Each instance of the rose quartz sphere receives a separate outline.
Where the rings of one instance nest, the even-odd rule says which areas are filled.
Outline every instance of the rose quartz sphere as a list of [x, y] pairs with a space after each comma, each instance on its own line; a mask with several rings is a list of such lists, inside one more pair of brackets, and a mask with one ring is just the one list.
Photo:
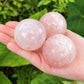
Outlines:
[[44, 27], [43, 24], [36, 20], [32, 19], [25, 19], [19, 23], [16, 27], [14, 35], [16, 43], [22, 48], [26, 50], [32, 51], [33, 50], [39, 49], [43, 44], [46, 38], [46, 32]]
[[47, 34], [47, 38], [55, 34], [64, 34], [66, 30], [67, 26], [66, 20], [65, 19], [60, 13], [54, 12], [50, 12], [46, 14], [41, 17], [40, 22], [45, 26]]
[[62, 67], [66, 66], [71, 63], [74, 59], [76, 55], [76, 48], [74, 44], [69, 38], [65, 36], [60, 34], [55, 34], [57, 35], [52, 36], [49, 38], [47, 40], [44, 45], [42, 50], [44, 59], [48, 65], [50, 65], [52, 67]]

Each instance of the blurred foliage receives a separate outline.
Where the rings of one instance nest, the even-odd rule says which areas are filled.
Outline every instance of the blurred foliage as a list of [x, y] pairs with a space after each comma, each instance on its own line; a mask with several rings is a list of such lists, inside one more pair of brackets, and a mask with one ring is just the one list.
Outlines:
[[4, 73], [0, 71], [0, 84], [12, 84], [8, 78], [3, 74]]
[[21, 21], [22, 19], [27, 18], [33, 14], [34, 14], [46, 8], [48, 12], [51, 11], [56, 11], [62, 13], [62, 12], [66, 12], [66, 7], [69, 1], [70, 2], [74, 2], [74, 0], [0, 0], [0, 15], [1, 19], [0, 17], [0, 23], [3, 23], [4, 24], [9, 21], [13, 20], [17, 21]]
[[73, 81], [62, 78], [55, 76], [43, 73], [43, 74], [40, 75], [31, 81], [31, 84], [64, 84], [63, 81], [67, 81], [67, 83], [72, 83]]
[[34, 79], [39, 75], [43, 73], [44, 72], [42, 72], [32, 65], [30, 65], [26, 66], [18, 67], [16, 72], [18, 80], [17, 79], [17, 84], [30, 84], [33, 79]]
[[[48, 12], [53, 11], [59, 12], [64, 15], [65, 18], [67, 18], [68, 26], [68, 28], [77, 33], [83, 36], [84, 34], [84, 27], [83, 29], [84, 21], [84, 4], [83, 6], [84, 0], [52, 0], [0, 0], [0, 23], [4, 24], [9, 21], [21, 21], [23, 19], [28, 18], [32, 18], [38, 20], [42, 17], [41, 16]], [[6, 46], [0, 43], [0, 75], [0, 84], [11, 84], [11, 81], [14, 84], [83, 84], [82, 82], [76, 81], [78, 82], [65, 79], [59, 77], [46, 74], [42, 72], [29, 63], [28, 61], [13, 53], [6, 48]], [[9, 80], [10, 78], [10, 82]]]
[[69, 13], [67, 20], [68, 25], [68, 29], [69, 29], [79, 34], [84, 37], [84, 8], [83, 10], [84, 6], [84, 0], [78, 1], [80, 0], [76, 0], [76, 3], [72, 4], [74, 3], [69, 3], [68, 6], [68, 15]]
[[[10, 67], [11, 66], [12, 67], [18, 66], [27, 65], [31, 63], [29, 62], [25, 59], [21, 57], [20, 56], [15, 54], [15, 53], [9, 51], [6, 46], [1, 43], [0, 44], [0, 66], [9, 66]], [[16, 60], [17, 60], [17, 61], [16, 62]]]
[[44, 73], [32, 65], [31, 64], [29, 65], [18, 67], [17, 66], [16, 70], [15, 74], [12, 75], [12, 78], [18, 78], [17, 83], [18, 84], [63, 84], [64, 83], [65, 84], [66, 80], [68, 82], [66, 83], [71, 83], [74, 81], [66, 79], [60, 77], [54, 76], [47, 74]]

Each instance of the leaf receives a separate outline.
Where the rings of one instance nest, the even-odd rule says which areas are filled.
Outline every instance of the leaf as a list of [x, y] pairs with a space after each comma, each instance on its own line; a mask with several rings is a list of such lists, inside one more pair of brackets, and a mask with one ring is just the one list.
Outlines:
[[3, 74], [4, 73], [0, 71], [0, 84], [12, 84], [8, 78]]
[[63, 84], [71, 84], [71, 82], [67, 81], [63, 81]]
[[32, 7], [36, 7], [39, 1], [40, 0], [24, 0], [26, 3]]
[[63, 83], [61, 82], [65, 80], [70, 81], [70, 80], [65, 79], [55, 76], [54, 76], [47, 74], [43, 73], [43, 74], [38, 76], [38, 77], [31, 81], [31, 84], [61, 84]]
[[4, 45], [0, 43], [0, 66], [11, 66], [12, 67], [25, 65], [30, 64], [28, 61], [18, 55], [17, 55], [14, 53], [8, 50], [5, 45]]
[[39, 7], [43, 5], [47, 5], [53, 0], [42, 0], [38, 3], [37, 7]]
[[45, 13], [47, 13], [47, 9], [45, 7], [45, 9], [32, 15], [28, 18], [32, 18], [37, 20], [41, 20], [40, 19]]
[[75, 0], [68, 0], [71, 2], [75, 2]]
[[76, 0], [75, 3], [69, 3], [68, 6], [68, 10], [69, 16], [67, 20], [68, 25], [68, 29], [69, 29], [75, 32], [84, 37], [84, 8], [83, 10], [84, 6], [84, 0]]
[[63, 81], [63, 84], [78, 84], [76, 80], [75, 80], [71, 82], [69, 81]]
[[84, 84], [84, 82], [78, 81], [77, 80], [77, 84]]

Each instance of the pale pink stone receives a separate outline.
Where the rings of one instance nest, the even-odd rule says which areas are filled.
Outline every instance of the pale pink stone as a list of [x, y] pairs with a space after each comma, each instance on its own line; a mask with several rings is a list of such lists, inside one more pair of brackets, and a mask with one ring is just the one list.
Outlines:
[[33, 51], [31, 50], [35, 50], [41, 47], [43, 44], [46, 38], [46, 34], [45, 29], [43, 25], [43, 24], [36, 20], [32, 19], [26, 19], [22, 21], [17, 25], [17, 26], [15, 30], [15, 34], [14, 34], [16, 42], [20, 47], [26, 50]]
[[67, 26], [67, 24], [65, 18], [59, 13], [55, 12], [50, 12], [46, 14], [41, 17], [40, 22], [45, 26], [47, 34], [47, 37], [49, 37], [55, 34], [64, 34], [66, 30]]
[[62, 67], [67, 65], [71, 63], [74, 59], [76, 55], [76, 48], [73, 42], [71, 41], [73, 40], [71, 40], [67, 37], [63, 35], [59, 34], [57, 34], [53, 36], [49, 38], [48, 38], [44, 45], [42, 50], [44, 59], [48, 65], [49, 64], [51, 67]]

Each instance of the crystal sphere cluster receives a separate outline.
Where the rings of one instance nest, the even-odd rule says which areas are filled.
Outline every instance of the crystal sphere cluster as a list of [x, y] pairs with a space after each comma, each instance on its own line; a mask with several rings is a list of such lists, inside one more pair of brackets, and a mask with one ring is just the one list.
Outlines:
[[25, 19], [23, 20], [16, 26], [14, 35], [16, 43], [18, 44], [18, 46], [25, 50], [31, 51], [31, 52], [41, 48], [43, 56], [43, 58], [49, 66], [56, 67], [61, 67], [69, 65], [75, 58], [76, 54], [76, 48], [74, 44], [71, 39], [64, 35], [65, 31], [66, 33], [67, 24], [65, 18], [60, 14], [56, 12], [50, 12], [46, 14], [41, 17], [40, 21], [39, 21], [32, 19]]

